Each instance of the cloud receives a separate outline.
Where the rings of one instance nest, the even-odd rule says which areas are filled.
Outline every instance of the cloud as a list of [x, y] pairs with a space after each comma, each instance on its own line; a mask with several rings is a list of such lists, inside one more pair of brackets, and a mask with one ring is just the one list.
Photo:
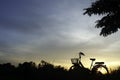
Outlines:
[[[24, 33], [25, 32], [29, 32], [29, 34], [32, 30], [37, 29], [40, 27], [37, 23], [37, 19], [36, 12], [34, 12], [34, 10], [33, 6], [35, 6], [34, 2], [35, 3], [34, 1], [33, 4], [31, 0], [30, 1], [26, 0], [25, 2], [24, 0], [18, 1], [12, 0], [10, 1], [2, 1], [0, 4], [1, 4], [1, 8], [0, 10], [2, 13], [0, 15], [0, 28], [2, 29], [6, 29], [14, 31], [17, 31], [15, 32], [19, 31]], [[37, 8], [36, 6], [35, 8]]]
[[[34, 53], [34, 49], [36, 50], [38, 47], [38, 51], [36, 52], [39, 52], [40, 48], [44, 53], [50, 52], [48, 51], [54, 52], [54, 53], [63, 50], [63, 53], [65, 50], [69, 50], [79, 44], [81, 45], [80, 47], [84, 46], [82, 45], [81, 44], [86, 43], [86, 40], [88, 40], [92, 37], [94, 37], [93, 32], [92, 34], [87, 30], [86, 30], [88, 27], [84, 24], [84, 20], [85, 21], [90, 21], [90, 20], [83, 18], [82, 11], [81, 7], [84, 5], [80, 4], [79, 4], [77, 0], [76, 1], [70, 0], [72, 1], [66, 0], [68, 1], [57, 1], [59, 0], [47, 1], [48, 2], [41, 0], [43, 1], [23, 1], [25, 0], [17, 1], [14, 0], [8, 3], [3, 3], [5, 4], [1, 7], [5, 6], [3, 12], [0, 17], [0, 27], [2, 31], [1, 33], [5, 35], [3, 36], [1, 35], [3, 39], [1, 43], [4, 45], [7, 44], [6, 47], [9, 46], [8, 49], [10, 51], [4, 50], [6, 53], [11, 52], [11, 54], [24, 53], [29, 53], [27, 52], [22, 48], [21, 47], [25, 45], [26, 45], [25, 49], [30, 51]], [[18, 47], [15, 51], [10, 49], [12, 48], [13, 49], [15, 48]], [[32, 46], [32, 48], [28, 47], [31, 46]], [[90, 23], [88, 22], [88, 26]], [[55, 51], [56, 52], [53, 51], [53, 50], [54, 49]], [[90, 33], [89, 34], [89, 35], [86, 34]], [[79, 1], [82, 2], [84, 1]]]

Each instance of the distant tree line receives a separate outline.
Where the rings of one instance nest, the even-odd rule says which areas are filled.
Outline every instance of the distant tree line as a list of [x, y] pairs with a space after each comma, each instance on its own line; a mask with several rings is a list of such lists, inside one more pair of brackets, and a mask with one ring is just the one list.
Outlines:
[[0, 80], [119, 80], [120, 78], [120, 68], [119, 68], [116, 70], [111, 71], [111, 73], [106, 75], [103, 75], [91, 74], [90, 70], [85, 68], [78, 68], [80, 69], [70, 71], [64, 68], [65, 67], [58, 66], [54, 66], [54, 65], [49, 63], [45, 61], [41, 61], [41, 63], [37, 65], [33, 62], [27, 62], [21, 63], [16, 67], [10, 63], [8, 63], [0, 64]]

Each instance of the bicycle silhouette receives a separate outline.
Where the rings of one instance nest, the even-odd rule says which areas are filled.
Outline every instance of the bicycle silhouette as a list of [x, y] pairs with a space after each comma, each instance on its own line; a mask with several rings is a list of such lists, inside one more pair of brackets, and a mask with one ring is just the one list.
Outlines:
[[[107, 74], [109, 74], [109, 72], [107, 66], [103, 63], [105, 62], [95, 62], [95, 65], [94, 62], [96, 59], [95, 58], [91, 58], [89, 59], [93, 62], [91, 62], [90, 71], [95, 74], [103, 74], [105, 73], [101, 72], [101, 70], [105, 70], [103, 71]], [[72, 58], [71, 61], [73, 65], [71, 66], [69, 70], [72, 71], [70, 70], [80, 69], [81, 67], [81, 69], [85, 68], [82, 63], [81, 60], [81, 56], [85, 56], [85, 54], [81, 52], [79, 54], [79, 58]]]

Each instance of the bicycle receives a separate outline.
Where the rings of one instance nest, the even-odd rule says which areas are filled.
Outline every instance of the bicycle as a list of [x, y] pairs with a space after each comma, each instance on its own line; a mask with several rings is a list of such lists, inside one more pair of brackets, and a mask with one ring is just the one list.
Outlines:
[[[95, 74], [106, 74], [104, 73], [109, 74], [108, 68], [107, 67], [104, 62], [95, 62], [95, 65], [94, 62], [96, 59], [95, 58], [91, 58], [89, 59], [93, 62], [91, 62], [90, 71]], [[81, 56], [85, 56], [85, 54], [81, 52], [79, 54], [79, 58], [72, 58], [71, 61], [73, 65], [70, 67], [69, 71], [76, 70], [76, 69], [80, 69], [81, 67], [81, 69], [85, 68], [81, 61]], [[105, 73], [101, 72], [101, 71], [103, 68]]]

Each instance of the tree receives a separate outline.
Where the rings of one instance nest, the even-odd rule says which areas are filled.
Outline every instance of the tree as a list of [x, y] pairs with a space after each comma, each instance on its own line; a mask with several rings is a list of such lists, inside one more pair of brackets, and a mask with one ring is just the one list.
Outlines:
[[90, 16], [94, 14], [95, 15], [102, 15], [103, 17], [99, 20], [96, 21], [96, 26], [94, 27], [98, 28], [102, 28], [101, 29], [100, 35], [107, 36], [118, 31], [119, 28], [120, 30], [120, 0], [96, 0], [96, 1], [92, 3], [90, 7], [83, 9], [85, 10], [84, 15], [87, 14]]

